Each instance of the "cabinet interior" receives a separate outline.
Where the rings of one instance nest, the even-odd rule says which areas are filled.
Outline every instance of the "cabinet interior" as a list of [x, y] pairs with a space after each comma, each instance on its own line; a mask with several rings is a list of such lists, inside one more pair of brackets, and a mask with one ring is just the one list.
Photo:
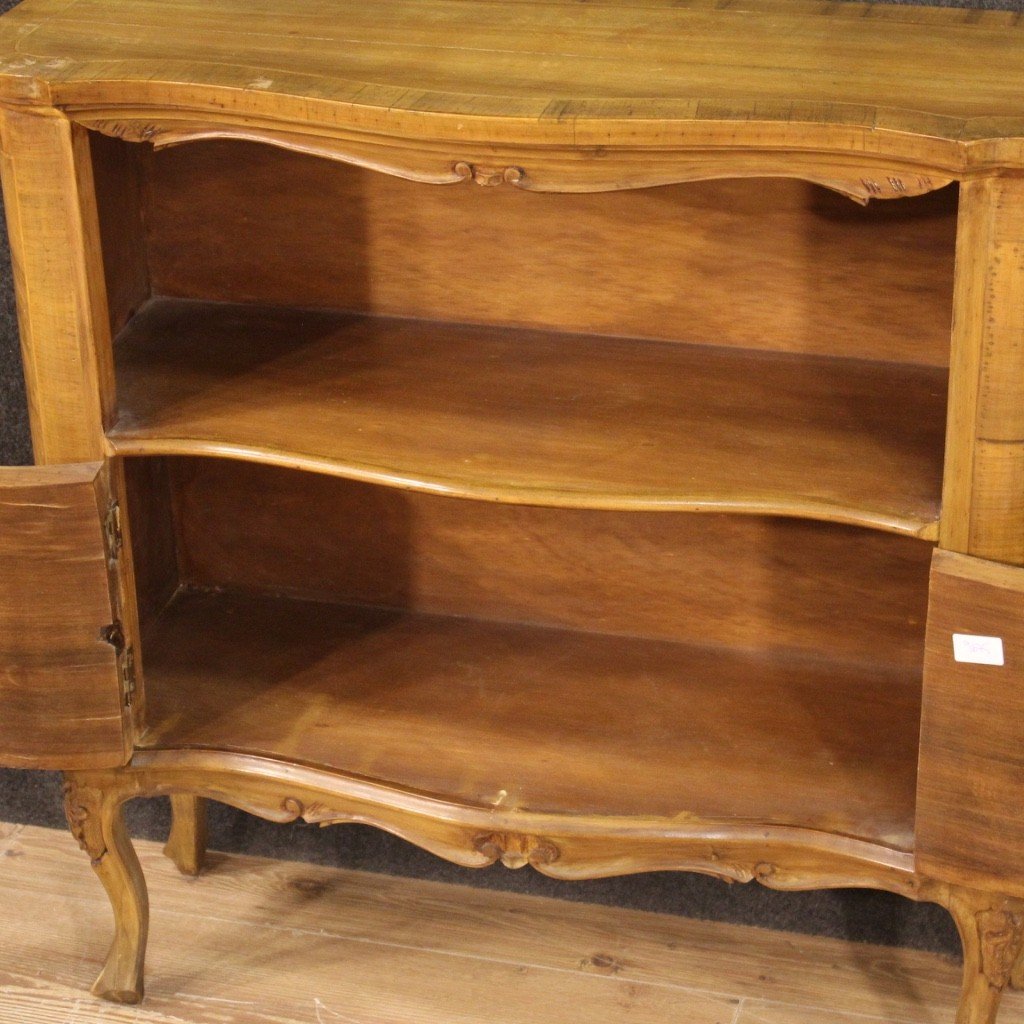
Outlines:
[[826, 830], [912, 849], [928, 566], [940, 512], [957, 191], [861, 207], [820, 187], [785, 179], [724, 180], [612, 193], [549, 195], [506, 187], [432, 186], [250, 142], [208, 141], [157, 151], [95, 136], [93, 148], [113, 332], [116, 397], [107, 437], [123, 460], [143, 632], [140, 659], [146, 703], [142, 747], [214, 747], [275, 756], [469, 802], [553, 812], [764, 821]]
[[731, 179], [611, 192], [559, 194], [472, 185], [429, 186], [373, 171], [254, 143], [221, 140], [135, 153], [140, 165], [152, 291], [162, 296], [348, 310], [373, 315], [507, 326], [944, 366], [948, 363], [956, 206], [956, 188], [863, 207], [825, 188], [792, 179]]
[[777, 517], [640, 513], [516, 506], [435, 496], [284, 469], [216, 459], [126, 459], [135, 560], [143, 619], [142, 661], [147, 703], [144, 748], [216, 747], [281, 757], [476, 803], [493, 800], [530, 810], [673, 817], [748, 818], [836, 830], [908, 849], [912, 842], [916, 741], [930, 544], [889, 533]]
[[860, 524], [935, 539], [940, 508], [956, 209], [955, 190], [863, 207], [817, 186], [788, 179], [725, 180], [616, 192], [557, 195], [472, 185], [433, 186], [255, 143], [219, 140], [157, 150], [96, 137], [95, 148], [115, 344], [116, 400], [108, 434], [117, 454], [231, 454], [384, 483], [509, 502], [628, 509], [762, 511]]
[[786, 178], [725, 179], [613, 192], [557, 194], [471, 184], [432, 186], [314, 156], [238, 140], [196, 142], [158, 150], [93, 134], [93, 155], [113, 324], [118, 330], [149, 296], [344, 310], [371, 315], [650, 339], [946, 367], [948, 358], [957, 202], [956, 185], [920, 196], [860, 205], [821, 186]]

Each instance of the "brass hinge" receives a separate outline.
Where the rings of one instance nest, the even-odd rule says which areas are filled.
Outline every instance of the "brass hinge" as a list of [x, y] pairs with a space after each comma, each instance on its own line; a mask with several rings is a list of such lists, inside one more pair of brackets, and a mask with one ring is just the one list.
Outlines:
[[104, 533], [109, 561], [116, 561], [121, 551], [123, 537], [122, 532], [120, 505], [116, 500], [110, 503], [104, 518]]
[[131, 707], [136, 689], [136, 679], [134, 651], [130, 645], [124, 648], [119, 657], [119, 664], [126, 707]]
[[119, 672], [126, 706], [131, 707], [136, 688], [136, 678], [134, 652], [132, 646], [127, 643], [121, 624], [116, 622], [102, 630], [102, 636], [105, 641], [115, 648]]

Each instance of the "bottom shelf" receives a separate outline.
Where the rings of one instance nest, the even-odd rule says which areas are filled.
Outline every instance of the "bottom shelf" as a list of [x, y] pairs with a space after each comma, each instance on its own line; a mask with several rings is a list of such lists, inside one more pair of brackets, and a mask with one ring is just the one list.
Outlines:
[[555, 813], [763, 822], [807, 827], [872, 840], [900, 850], [912, 850], [920, 686], [918, 674], [819, 658], [755, 653], [646, 639], [366, 607], [183, 589], [147, 630], [144, 653], [149, 728], [139, 745], [149, 749], [208, 748], [252, 753], [323, 767], [474, 805]]

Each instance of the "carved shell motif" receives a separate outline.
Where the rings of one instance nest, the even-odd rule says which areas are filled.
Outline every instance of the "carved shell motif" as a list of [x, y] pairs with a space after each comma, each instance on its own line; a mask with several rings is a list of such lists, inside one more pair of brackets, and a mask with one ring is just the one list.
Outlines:
[[554, 863], [560, 857], [560, 852], [554, 844], [540, 837], [510, 833], [491, 833], [478, 836], [474, 839], [473, 847], [493, 864], [499, 859], [506, 868], [519, 869], [529, 864], [535, 867]]
[[482, 186], [496, 186], [502, 184], [520, 185], [525, 175], [521, 168], [513, 166], [507, 166], [503, 168], [486, 167], [469, 163], [464, 161], [458, 161], [453, 166], [453, 171], [461, 180], [471, 180]]
[[1024, 937], [1024, 919], [1019, 914], [1006, 910], [988, 910], [978, 913], [976, 920], [981, 944], [983, 971], [987, 980], [998, 989], [1002, 989], [1009, 982], [1014, 965]]
[[281, 823], [287, 823], [301, 819], [308, 823], [325, 825], [336, 824], [349, 820], [346, 816], [338, 814], [320, 802], [306, 804], [302, 801], [293, 797], [286, 797], [281, 804], [282, 815], [274, 819]]
[[98, 812], [102, 801], [102, 794], [96, 789], [81, 786], [73, 780], [65, 779], [63, 788], [65, 813], [70, 831], [81, 849], [89, 855], [93, 863], [97, 863], [106, 852], [106, 845], [103, 837], [101, 820]]

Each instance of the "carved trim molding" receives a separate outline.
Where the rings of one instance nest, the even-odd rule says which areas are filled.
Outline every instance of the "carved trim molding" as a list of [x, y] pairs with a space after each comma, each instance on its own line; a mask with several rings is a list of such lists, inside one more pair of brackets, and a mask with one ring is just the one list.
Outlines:
[[[473, 152], [458, 153], [467, 143], [386, 135], [342, 124], [316, 129], [308, 125], [244, 119], [226, 112], [138, 107], [104, 108], [77, 107], [66, 110], [72, 120], [102, 134], [164, 148], [202, 140], [233, 139], [271, 145], [427, 183], [447, 184], [471, 181], [484, 186], [508, 185], [529, 191], [572, 192], [612, 191], [733, 177], [789, 177], [808, 181], [844, 194], [857, 202], [917, 195], [943, 187], [963, 173], [959, 150], [939, 147], [933, 164], [903, 155], [895, 141], [887, 148], [876, 146], [851, 158], [847, 139], [840, 150], [786, 147], [784, 130], [777, 141], [766, 138], [760, 147], [739, 144], [724, 145], [719, 138], [705, 143], [701, 124], [687, 124], [687, 137], [650, 146], [558, 142], [487, 145], [488, 159], [480, 163]], [[529, 175], [519, 161], [529, 160]]]
[[98, 788], [82, 785], [74, 778], [65, 776], [63, 786], [64, 809], [70, 831], [81, 849], [89, 855], [94, 867], [108, 851], [102, 829], [101, 811], [103, 800], [103, 792]]
[[302, 820], [312, 823], [317, 820], [317, 816], [323, 813], [325, 809], [321, 803], [313, 803], [308, 806], [302, 801], [294, 797], [288, 796], [281, 801], [281, 809], [283, 816], [274, 819], [281, 823], [287, 823]]
[[775, 889], [862, 887], [884, 889], [916, 899], [934, 899], [935, 884], [914, 871], [912, 854], [889, 850], [875, 843], [791, 827], [758, 823], [541, 814], [465, 804], [324, 770], [248, 755], [209, 751], [137, 751], [130, 766], [122, 769], [77, 774], [107, 800], [118, 802], [140, 796], [183, 794], [216, 799], [276, 822], [304, 821], [324, 825], [359, 823], [379, 828], [465, 867], [484, 867], [500, 861], [513, 870], [529, 865], [551, 877], [569, 880], [666, 870], [702, 872], [740, 883], [755, 880]]
[[499, 860], [506, 867], [512, 869], [520, 869], [528, 864], [539, 867], [552, 864], [560, 858], [560, 851], [554, 843], [535, 836], [504, 832], [496, 833], [478, 835], [473, 841], [474, 848], [479, 852], [492, 864]]
[[510, 166], [502, 168], [493, 168], [469, 163], [465, 161], [459, 161], [453, 164], [453, 172], [462, 180], [471, 180], [480, 186], [496, 186], [502, 184], [521, 185], [526, 174], [520, 167]]

